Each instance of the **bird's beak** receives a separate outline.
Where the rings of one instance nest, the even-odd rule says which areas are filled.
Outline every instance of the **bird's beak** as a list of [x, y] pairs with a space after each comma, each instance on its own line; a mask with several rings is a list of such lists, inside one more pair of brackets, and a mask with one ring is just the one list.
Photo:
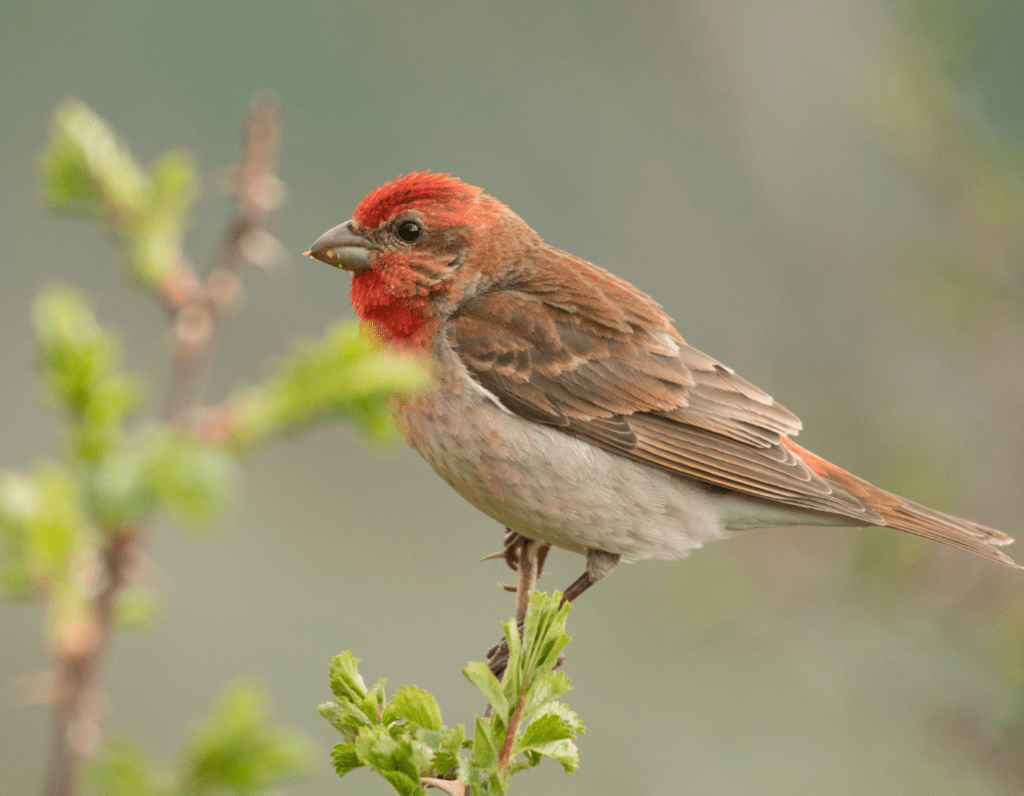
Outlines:
[[305, 254], [329, 265], [335, 266], [355, 273], [359, 273], [370, 269], [369, 254], [370, 241], [352, 230], [353, 221], [349, 220], [335, 227], [319, 237]]

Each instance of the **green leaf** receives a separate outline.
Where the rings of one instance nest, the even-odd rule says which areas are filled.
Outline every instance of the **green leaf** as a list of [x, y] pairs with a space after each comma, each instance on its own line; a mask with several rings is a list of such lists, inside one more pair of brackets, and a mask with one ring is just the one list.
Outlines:
[[135, 406], [140, 392], [134, 380], [118, 372], [120, 364], [120, 347], [116, 337], [102, 329], [82, 295], [70, 287], [55, 286], [43, 290], [34, 301], [33, 318], [41, 377], [47, 399], [56, 407], [66, 412], [72, 422], [72, 452], [84, 461], [96, 462], [122, 442], [122, 418]]
[[477, 715], [472, 750], [472, 763], [476, 768], [487, 769], [496, 766], [498, 759], [498, 750], [492, 737], [493, 726]]
[[573, 733], [562, 719], [556, 713], [549, 713], [534, 719], [530, 722], [519, 744], [520, 750], [554, 741], [573, 737]]
[[160, 506], [171, 518], [186, 528], [196, 529], [213, 523], [223, 512], [235, 478], [235, 463], [223, 449], [192, 440], [169, 428], [152, 436], [144, 451], [148, 466], [148, 480]]
[[184, 437], [178, 430], [166, 426], [153, 429], [139, 437], [131, 447], [121, 449], [104, 458], [93, 471], [90, 481], [90, 495], [94, 511], [109, 526], [144, 521], [153, 510], [160, 508], [185, 529], [194, 530], [212, 524], [222, 514], [234, 481], [235, 463], [225, 450]]
[[578, 768], [578, 749], [572, 740], [576, 734], [584, 733], [584, 728], [576, 713], [563, 704], [552, 702], [547, 705], [533, 718], [522, 737], [518, 748], [529, 756], [531, 752], [554, 759], [562, 764], [568, 774]]
[[211, 717], [193, 736], [187, 745], [182, 768], [182, 789], [189, 794], [213, 793], [221, 789], [242, 793], [256, 793], [297, 777], [307, 769], [310, 756], [306, 742], [291, 731], [271, 723], [265, 697], [262, 692], [251, 686], [235, 685], [222, 696]]
[[105, 457], [92, 472], [89, 479], [89, 495], [93, 510], [98, 517], [108, 528], [133, 521], [144, 521], [157, 506], [157, 496], [151, 482], [149, 463], [143, 451], [136, 448], [122, 448]]
[[566, 773], [572, 773], [578, 768], [579, 762], [578, 750], [575, 744], [570, 740], [559, 740], [533, 746], [531, 751], [555, 760], [562, 764]]
[[44, 202], [54, 211], [74, 215], [92, 217], [102, 222], [127, 254], [128, 265], [133, 275], [150, 288], [159, 288], [181, 261], [181, 237], [186, 211], [196, 193], [195, 169], [189, 157], [182, 153], [169, 153], [156, 162], [149, 174], [145, 174], [109, 125], [85, 105], [77, 101], [68, 101], [55, 112], [51, 142], [42, 157]]
[[71, 565], [82, 548], [88, 549], [94, 542], [95, 530], [84, 517], [76, 482], [65, 469], [57, 465], [45, 464], [33, 476], [11, 473], [0, 474], [0, 551], [3, 555], [2, 568], [5, 588], [10, 589], [12, 597], [29, 596], [34, 588], [44, 591], [51, 596], [50, 605], [56, 611], [73, 611], [85, 596], [82, 592], [83, 582], [72, 577]]
[[367, 712], [367, 716], [372, 716], [375, 721], [379, 723], [386, 704], [385, 689], [387, 678], [378, 678], [377, 682], [369, 689], [363, 703], [364, 708]]
[[418, 777], [414, 778], [409, 776], [403, 772], [392, 770], [380, 772], [384, 778], [388, 781], [395, 791], [404, 796], [413, 796], [426, 793], [425, 789], [420, 785]]
[[100, 751], [96, 758], [87, 764], [83, 773], [83, 785], [86, 792], [102, 796], [155, 796], [161, 790], [156, 783], [156, 776], [148, 756], [144, 751], [126, 739], [109, 739], [104, 741]]
[[354, 746], [359, 759], [370, 765], [385, 777], [395, 790], [402, 794], [420, 794], [423, 790], [419, 784], [420, 770], [429, 767], [429, 760], [422, 750], [416, 747], [407, 735], [397, 739], [393, 738], [385, 727], [379, 725], [361, 730]]
[[330, 668], [330, 682], [332, 690], [338, 698], [333, 705], [321, 705], [320, 713], [351, 740], [351, 732], [359, 731], [360, 726], [379, 725], [385, 704], [384, 688], [386, 680], [382, 678], [368, 690], [357, 670], [359, 659], [353, 657], [351, 652], [347, 651], [338, 655], [332, 660]]
[[440, 730], [442, 726], [442, 718], [440, 709], [434, 696], [426, 691], [413, 686], [405, 686], [398, 690], [383, 712], [382, 720], [384, 724], [389, 724], [397, 719], [402, 718], [420, 727], [436, 730]]
[[565, 621], [572, 604], [567, 602], [556, 609], [562, 595], [556, 591], [552, 596], [537, 591], [531, 595], [524, 624], [524, 637], [528, 643], [524, 651], [523, 672], [531, 672], [537, 669], [551, 669], [555, 666], [559, 654], [570, 639], [565, 632]]
[[464, 675], [484, 696], [488, 703], [492, 705], [496, 715], [500, 716], [507, 723], [511, 710], [509, 701], [500, 683], [484, 662], [476, 661], [468, 663], [462, 671]]
[[153, 189], [150, 203], [136, 225], [129, 232], [127, 237], [130, 265], [134, 273], [145, 284], [158, 288], [169, 273], [178, 268], [182, 255], [182, 238], [186, 212], [197, 192], [197, 183], [194, 165], [190, 156], [180, 152], [172, 152], [161, 157], [154, 165], [151, 172]]
[[318, 712], [346, 737], [349, 742], [353, 742], [362, 727], [372, 726], [375, 722], [368, 718], [366, 712], [355, 704], [339, 699], [334, 702], [321, 704], [318, 708]]
[[235, 403], [234, 421], [230, 439], [235, 446], [248, 447], [272, 434], [288, 432], [327, 418], [344, 418], [355, 422], [367, 436], [380, 440], [394, 436], [390, 402], [396, 394], [411, 394], [425, 388], [431, 381], [428, 365], [422, 356], [392, 353], [361, 333], [355, 324], [344, 322], [332, 328], [321, 341], [300, 343], [265, 385], [242, 396]]
[[360, 759], [354, 747], [351, 743], [338, 744], [334, 747], [331, 755], [335, 770], [340, 778], [349, 772], [365, 765]]
[[154, 205], [171, 214], [180, 215], [186, 211], [196, 196], [198, 191], [195, 165], [190, 154], [180, 151], [173, 151], [162, 155], [153, 165], [150, 172], [154, 188]]
[[432, 763], [432, 767], [437, 777], [444, 778], [449, 778], [455, 773], [459, 763], [459, 757], [456, 753], [448, 751], [442, 751], [435, 753]]
[[545, 706], [536, 714], [535, 718], [549, 714], [556, 714], [566, 726], [571, 733], [576, 734], [581, 734], [585, 732], [584, 726], [576, 713], [563, 703], [556, 702], [552, 702]]
[[34, 597], [33, 591], [35, 575], [31, 566], [30, 549], [32, 545], [31, 526], [39, 508], [40, 498], [39, 491], [33, 479], [27, 475], [11, 472], [2, 472], [0, 476], [0, 594], [9, 599], [29, 600]]
[[148, 199], [148, 182], [126, 147], [116, 136], [112, 128], [88, 107], [77, 100], [70, 100], [60, 105], [54, 116], [50, 143], [42, 157], [44, 201], [52, 210], [75, 215], [101, 215], [109, 219], [130, 218], [142, 211]]
[[330, 665], [330, 683], [333, 692], [338, 698], [353, 701], [364, 698], [367, 690], [357, 669], [360, 659], [355, 658], [350, 651], [345, 651], [334, 657]]
[[531, 715], [545, 704], [562, 696], [571, 690], [570, 681], [562, 672], [548, 671], [536, 675], [531, 681], [527, 690], [523, 708], [523, 715]]

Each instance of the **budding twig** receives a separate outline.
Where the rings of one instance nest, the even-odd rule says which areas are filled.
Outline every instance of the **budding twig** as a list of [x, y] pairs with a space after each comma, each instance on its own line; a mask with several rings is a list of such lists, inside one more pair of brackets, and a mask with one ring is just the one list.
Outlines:
[[[161, 416], [195, 436], [203, 431], [199, 424], [199, 390], [219, 323], [236, 299], [240, 286], [238, 275], [245, 263], [262, 261], [275, 243], [267, 231], [282, 192], [275, 174], [280, 140], [280, 109], [278, 101], [264, 98], [253, 107], [246, 124], [241, 162], [234, 171], [233, 192], [239, 202], [236, 214], [229, 226], [224, 248], [205, 280], [200, 281], [193, 266], [183, 258], [177, 271], [164, 283], [159, 298], [173, 320], [174, 340], [169, 378]], [[74, 796], [78, 791], [78, 777], [82, 760], [94, 751], [99, 738], [99, 715], [103, 706], [99, 686], [100, 668], [113, 631], [115, 599], [129, 581], [134, 563], [140, 555], [142, 527], [105, 528], [106, 541], [102, 549], [96, 592], [85, 612], [62, 628], [54, 645], [57, 659], [52, 698], [55, 704], [55, 731], [45, 795], [50, 796]]]
[[281, 110], [277, 100], [263, 99], [251, 109], [247, 122], [241, 163], [232, 171], [231, 191], [238, 201], [236, 215], [229, 225], [221, 254], [205, 279], [200, 281], [193, 266], [183, 259], [178, 270], [164, 285], [161, 297], [173, 319], [174, 335], [170, 375], [161, 413], [162, 419], [191, 430], [198, 404], [201, 385], [213, 344], [214, 334], [225, 314], [232, 307], [240, 292], [239, 273], [247, 262], [266, 262], [277, 245], [268, 230], [283, 193], [276, 175], [281, 131]]

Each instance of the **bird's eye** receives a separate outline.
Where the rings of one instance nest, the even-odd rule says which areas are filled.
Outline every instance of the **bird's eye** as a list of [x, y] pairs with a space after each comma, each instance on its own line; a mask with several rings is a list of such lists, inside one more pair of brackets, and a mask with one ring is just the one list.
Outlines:
[[397, 233], [400, 239], [407, 243], [411, 243], [417, 240], [422, 235], [422, 227], [417, 223], [413, 221], [405, 221], [398, 226]]

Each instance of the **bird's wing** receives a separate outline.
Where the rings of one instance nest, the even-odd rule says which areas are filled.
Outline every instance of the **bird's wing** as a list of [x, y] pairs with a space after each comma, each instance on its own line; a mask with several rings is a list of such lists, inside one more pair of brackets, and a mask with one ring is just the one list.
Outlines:
[[616, 454], [685, 477], [743, 494], [813, 512], [848, 518], [852, 524], [886, 525], [957, 546], [1011, 565], [1013, 561], [991, 546], [1012, 541], [997, 531], [923, 507], [886, 492], [809, 453], [788, 439], [802, 428], [798, 418], [727, 367], [684, 343], [655, 302], [628, 284], [584, 262], [589, 269], [575, 271], [571, 280], [564, 271], [549, 283], [533, 276], [526, 291], [520, 285], [484, 294], [466, 303], [449, 321], [447, 338], [474, 380], [512, 412], [528, 420], [552, 426]]
[[544, 282], [532, 278], [529, 292], [515, 288], [486, 293], [466, 303], [448, 323], [448, 339], [473, 379], [512, 412], [526, 419], [553, 426], [610, 451], [670, 472], [756, 497], [765, 498], [813, 511], [841, 514], [869, 524], [882, 520], [859, 500], [820, 477], [783, 443], [782, 438], [800, 431], [799, 419], [724, 365], [684, 343], [656, 304], [637, 290], [597, 270], [547, 291]]

